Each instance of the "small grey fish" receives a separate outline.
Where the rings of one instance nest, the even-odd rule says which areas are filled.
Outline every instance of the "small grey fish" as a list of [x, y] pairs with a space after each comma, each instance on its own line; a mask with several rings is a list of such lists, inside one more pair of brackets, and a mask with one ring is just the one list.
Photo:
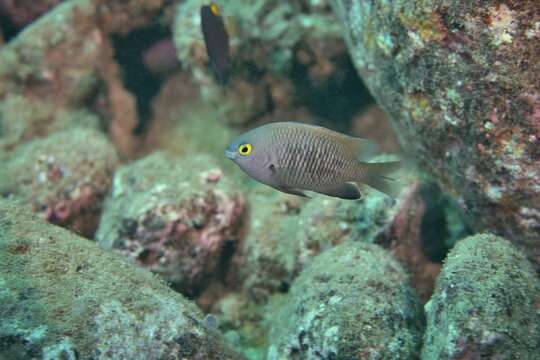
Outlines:
[[366, 159], [373, 154], [377, 147], [376, 143], [370, 140], [351, 137], [322, 127], [292, 122], [280, 122], [264, 125], [246, 132], [231, 142], [224, 153], [249, 175], [258, 181], [286, 193], [302, 196], [306, 196], [303, 191], [308, 190], [343, 199], [358, 199], [362, 196], [357, 184], [363, 183], [391, 196], [396, 196], [391, 178], [386, 175], [399, 167], [399, 161], [380, 163], [366, 163]]

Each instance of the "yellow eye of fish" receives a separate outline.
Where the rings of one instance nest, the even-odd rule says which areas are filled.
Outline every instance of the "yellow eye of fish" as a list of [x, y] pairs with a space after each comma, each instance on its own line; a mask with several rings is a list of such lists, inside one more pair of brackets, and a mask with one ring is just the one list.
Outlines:
[[240, 154], [246, 156], [250, 154], [252, 150], [252, 148], [251, 144], [243, 144], [239, 146], [238, 151]]
[[214, 3], [213, 2], [210, 6], [210, 9], [212, 13], [216, 16], [220, 16], [220, 14], [218, 6]]

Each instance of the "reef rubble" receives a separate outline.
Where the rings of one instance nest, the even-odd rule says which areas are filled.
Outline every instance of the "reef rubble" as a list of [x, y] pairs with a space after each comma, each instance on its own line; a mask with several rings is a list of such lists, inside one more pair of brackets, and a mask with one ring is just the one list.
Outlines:
[[[536, 1], [449, 1], [376, 0], [216, 1], [232, 44], [228, 81], [219, 84], [206, 55], [199, 14], [203, 0], [53, 0], [25, 1], [0, 0], [0, 319], [0, 359], [269, 359], [422, 359], [535, 358], [540, 351], [539, 305], [540, 223], [539, 81], [540, 7]], [[403, 188], [395, 199], [362, 187], [363, 198], [353, 202], [314, 194], [300, 199], [255, 182], [222, 154], [228, 143], [246, 129], [269, 122], [286, 120], [322, 125], [347, 134], [377, 140], [383, 153], [372, 161], [403, 159], [403, 169], [392, 175]]]
[[442, 186], [459, 197], [471, 216], [476, 230], [495, 232], [526, 248], [529, 257], [540, 265], [540, 61], [540, 3], [534, 0], [520, 1], [476, 1], [461, 2], [442, 0], [420, 2], [408, 0], [391, 1], [331, 0], [334, 10], [341, 22], [351, 57], [358, 71], [378, 103], [389, 115], [405, 150], [428, 172], [433, 173]]
[[313, 262], [296, 279], [272, 323], [267, 360], [288, 359], [310, 359], [314, 358], [333, 359], [409, 359], [417, 358], [420, 350], [424, 321], [419, 298], [409, 284], [407, 276], [402, 267], [384, 250], [376, 245], [357, 242], [348, 242], [337, 246], [315, 258]]
[[73, 128], [53, 133], [48, 137], [35, 139], [21, 144], [0, 159], [3, 168], [0, 174], [0, 192], [3, 198], [18, 199], [30, 204], [34, 211], [52, 223], [69, 228], [85, 237], [92, 238], [97, 228], [105, 199], [111, 189], [113, 173], [119, 162], [116, 150], [102, 133], [92, 128], [74, 127]]
[[201, 312], [198, 308], [149, 272], [131, 265], [117, 255], [101, 250], [98, 245], [56, 226], [47, 223], [32, 214], [30, 210], [12, 201], [0, 200], [0, 318], [0, 359], [158, 359], [198, 358], [203, 359], [243, 359], [242, 355], [231, 350], [217, 331], [207, 325]]
[[112, 194], [105, 204], [101, 223], [96, 235], [97, 242], [105, 249], [112, 249], [147, 269], [159, 275], [178, 291], [191, 296], [198, 295], [215, 280], [225, 282], [230, 258], [240, 243], [245, 213], [245, 200], [211, 157], [202, 155], [186, 158], [178, 158], [162, 153], [155, 153], [120, 169], [114, 175]]
[[480, 358], [521, 359], [537, 359], [540, 351], [540, 282], [531, 264], [521, 252], [504, 239], [490, 234], [479, 234], [459, 241], [447, 257], [431, 300], [426, 305], [427, 325], [422, 352], [422, 360], [441, 359], [476, 359]]

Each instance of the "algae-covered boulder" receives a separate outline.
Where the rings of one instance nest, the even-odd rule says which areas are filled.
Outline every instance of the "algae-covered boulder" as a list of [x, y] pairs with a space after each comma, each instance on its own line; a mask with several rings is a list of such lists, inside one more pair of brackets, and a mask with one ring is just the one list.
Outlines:
[[417, 295], [408, 283], [408, 278], [401, 266], [384, 250], [376, 245], [357, 242], [348, 242], [337, 246], [315, 258], [311, 265], [305, 269], [295, 281], [278, 314], [273, 316], [268, 359], [407, 359], [415, 359], [420, 351], [423, 323], [422, 309]]
[[241, 359], [242, 357], [229, 349], [217, 332], [205, 326], [201, 313], [195, 305], [173, 291], [149, 272], [134, 267], [115, 255], [101, 250], [97, 245], [63, 229], [46, 223], [34, 216], [27, 210], [13, 202], [0, 199], [0, 319], [0, 359], [159, 359]]
[[54, 6], [61, 2], [63, 0], [21, 0], [17, 1], [0, 1], [0, 13], [4, 19], [2, 19], [14, 27], [21, 28], [30, 23]]
[[[138, 148], [133, 131], [138, 122], [138, 117], [135, 98], [124, 86], [121, 69], [116, 60], [112, 34], [125, 34], [136, 28], [149, 24], [161, 11], [165, 12], [163, 0], [134, 0], [115, 2], [104, 0], [74, 0], [65, 1], [52, 9], [27, 27], [0, 50], [0, 102], [7, 96], [16, 94], [25, 97], [30, 103], [41, 102], [50, 104], [56, 109], [73, 109], [90, 108], [99, 113], [108, 125], [108, 131], [121, 152], [125, 155], [134, 153]], [[16, 4], [24, 3], [23, 8], [32, 6], [35, 11], [44, 0], [36, 1], [2, 1], [3, 4], [10, 3], [9, 8], [20, 7]]]
[[264, 321], [265, 317], [272, 311], [266, 306], [260, 306], [249, 300], [244, 293], [234, 292], [223, 297], [213, 306], [212, 313], [215, 318], [219, 319], [219, 328], [226, 338], [238, 351], [243, 353], [250, 360], [256, 360], [265, 359], [267, 347], [267, 333], [268, 329]]
[[403, 0], [332, 0], [333, 8], [343, 24], [351, 56], [359, 73], [378, 102], [389, 113], [405, 148], [427, 169], [433, 172], [445, 186], [461, 196], [474, 217], [477, 229], [486, 229], [528, 246], [532, 256], [540, 264], [540, 64], [540, 2], [536, 0], [513, 1], [483, 0], [465, 1], [443, 0], [425, 1]]
[[20, 145], [14, 150], [0, 160], [2, 164], [0, 175], [0, 193], [5, 197], [23, 199], [47, 220], [58, 225], [67, 227], [90, 238], [97, 227], [104, 199], [110, 189], [114, 169], [118, 163], [116, 151], [105, 135], [98, 131], [90, 128], [76, 128], [56, 133], [46, 138], [39, 138]]
[[437, 280], [435, 292], [431, 300], [426, 304], [427, 326], [422, 353], [422, 360], [438, 359], [518, 359], [529, 360], [538, 359], [540, 352], [540, 282], [528, 260], [506, 240], [493, 235], [481, 234], [461, 240], [449, 254], [442, 271]]
[[371, 192], [361, 200], [352, 202], [320, 195], [316, 195], [311, 199], [307, 200], [283, 194], [275, 190], [258, 185], [249, 195], [250, 211], [248, 231], [237, 260], [239, 272], [245, 288], [256, 301], [263, 301], [273, 293], [287, 290], [293, 280], [303, 268], [311, 262], [315, 256], [349, 239], [353, 239], [372, 243], [376, 235], [389, 225], [394, 214], [396, 201], [383, 194]]
[[234, 183], [220, 170], [211, 157], [204, 155], [195, 155], [177, 158], [158, 152], [119, 169], [115, 175], [112, 194], [106, 203], [100, 226], [95, 237], [103, 248], [111, 249], [132, 259], [138, 264], [160, 275], [178, 290], [192, 295], [197, 294], [213, 279], [224, 278], [228, 262], [240, 238], [243, 215], [245, 209], [243, 197], [237, 190]]
[[446, 194], [434, 183], [424, 183], [418, 182], [412, 184], [401, 196], [391, 223], [377, 236], [376, 243], [389, 250], [392, 255], [403, 265], [409, 274], [412, 286], [416, 289], [424, 303], [428, 301], [433, 291], [435, 284], [435, 280], [440, 271], [441, 264], [450, 248], [459, 240], [471, 234], [470, 228], [466, 217], [459, 206], [451, 197]]
[[85, 110], [64, 110], [55, 108], [53, 104], [36, 100], [31, 100], [20, 95], [7, 95], [0, 103], [0, 156], [14, 149], [18, 144], [23, 143], [37, 137], [44, 137], [52, 133], [62, 131], [75, 126], [80, 127], [99, 129], [99, 120], [97, 116]]

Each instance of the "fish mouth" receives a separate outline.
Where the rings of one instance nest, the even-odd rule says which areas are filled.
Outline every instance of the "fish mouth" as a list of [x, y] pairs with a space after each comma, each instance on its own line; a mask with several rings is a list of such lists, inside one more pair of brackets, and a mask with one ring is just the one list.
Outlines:
[[236, 158], [236, 152], [226, 150], [225, 152], [225, 156], [230, 159], [233, 160]]

